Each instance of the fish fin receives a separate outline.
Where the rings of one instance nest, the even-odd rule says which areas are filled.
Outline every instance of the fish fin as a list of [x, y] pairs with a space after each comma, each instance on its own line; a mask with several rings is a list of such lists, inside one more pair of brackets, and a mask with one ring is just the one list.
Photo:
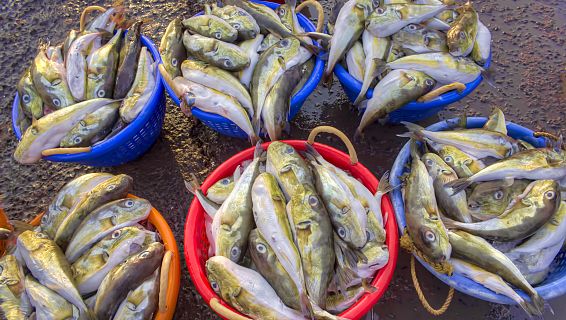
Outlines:
[[452, 196], [457, 194], [459, 193], [468, 187], [473, 183], [469, 178], [460, 178], [462, 179], [457, 179], [453, 181], [449, 182], [445, 184], [445, 187], [449, 187], [453, 189], [453, 191]]
[[524, 300], [520, 303], [519, 304], [520, 306], [525, 312], [529, 317], [529, 319], [531, 319], [536, 316], [538, 317], [542, 316], [542, 313], [531, 303]]
[[490, 86], [499, 91], [499, 89], [496, 85], [495, 82], [494, 73], [492, 68], [488, 69], [482, 69], [481, 74], [483, 78]]
[[369, 280], [369, 279], [364, 278], [366, 279], [362, 279], [361, 287], [362, 286], [364, 288], [365, 292], [370, 293], [370, 294], [376, 292], [377, 290], [377, 288], [373, 286]]
[[233, 174], [233, 179], [235, 184], [239, 179], [241, 175], [242, 167], [241, 165], [238, 165]]
[[188, 191], [192, 194], [196, 196], [197, 190], [201, 189], [200, 188], [200, 185], [196, 176], [192, 173], [189, 181], [185, 180], [184, 183], [187, 190]]
[[255, 143], [254, 155], [254, 159], [259, 158], [261, 157], [264, 151], [263, 146], [262, 148], [262, 143], [261, 141], [257, 141], [256, 145]]
[[311, 145], [309, 143], [305, 143], [306, 151], [304, 151], [312, 156], [319, 162], [322, 157], [318, 151]]
[[379, 181], [377, 190], [376, 195], [379, 194], [384, 195], [402, 186], [400, 184], [396, 186], [392, 186], [390, 183], [390, 172], [386, 171], [382, 176], [380, 180]]
[[413, 160], [414, 159], [419, 159], [421, 158], [421, 154], [419, 148], [415, 139], [411, 138], [410, 142], [409, 140], [410, 146], [410, 154]]
[[416, 124], [410, 122], [402, 121], [401, 124], [405, 125], [405, 126], [409, 131], [409, 132], [397, 135], [398, 137], [402, 137], [411, 138], [418, 140], [423, 140], [424, 136], [422, 135], [422, 131], [426, 129]]
[[546, 303], [544, 299], [535, 291], [534, 290], [534, 294], [531, 297], [534, 309], [538, 311], [541, 315], [544, 311]]
[[450, 229], [458, 229], [458, 222], [447, 217], [443, 215], [441, 215], [441, 219], [443, 224], [444, 224], [445, 228]]
[[316, 305], [309, 297], [305, 291], [301, 291], [299, 298], [301, 310], [301, 313], [306, 317], [310, 319], [315, 319], [315, 313], [313, 309], [313, 304]]
[[205, 15], [210, 15], [212, 14], [212, 10], [210, 4], [206, 3], [204, 5], [204, 9]]

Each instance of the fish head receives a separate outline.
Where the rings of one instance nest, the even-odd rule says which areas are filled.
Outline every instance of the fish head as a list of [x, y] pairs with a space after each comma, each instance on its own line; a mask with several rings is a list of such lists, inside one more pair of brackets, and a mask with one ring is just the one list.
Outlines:
[[559, 189], [559, 185], [557, 181], [553, 180], [539, 180], [533, 183], [534, 185], [531, 190], [528, 196], [526, 197], [527, 201], [531, 201], [538, 204], [538, 207], [552, 208], [557, 209], [561, 201], [561, 193]]
[[116, 230], [101, 240], [98, 245], [103, 249], [103, 255], [107, 258], [104, 260], [108, 260], [117, 253], [124, 253], [128, 256], [135, 254], [141, 251], [143, 245], [147, 234], [145, 230], [137, 225]]
[[116, 212], [119, 216], [117, 219], [124, 221], [138, 221], [147, 218], [152, 207], [149, 201], [145, 199], [139, 198], [125, 198], [113, 202], [116, 208]]
[[30, 69], [28, 68], [20, 80], [17, 87], [20, 98], [20, 104], [23, 110], [30, 112], [32, 117], [38, 119], [43, 116], [43, 102], [37, 91], [33, 85]]
[[271, 247], [263, 237], [259, 233], [256, 228], [250, 232], [249, 239], [249, 247], [250, 253], [254, 262], [259, 268], [261, 270], [269, 270], [274, 267], [277, 262], [277, 257], [275, 253]]
[[472, 34], [466, 29], [465, 25], [461, 24], [455, 24], [447, 33], [447, 43], [451, 54], [455, 56], [462, 56], [466, 52], [469, 47], [473, 45], [475, 39], [472, 38]]
[[278, 141], [276, 141], [271, 143], [268, 147], [267, 152], [267, 161], [271, 167], [281, 170], [297, 162], [304, 162], [304, 161], [297, 151], [291, 145]]
[[433, 153], [426, 153], [420, 158], [425, 165], [430, 175], [434, 178], [445, 175], [452, 175], [453, 173], [452, 169], [447, 165], [441, 157]]
[[0, 284], [6, 285], [10, 287], [14, 291], [13, 289], [17, 289], [20, 293], [23, 289], [23, 285], [22, 281], [23, 271], [17, 260], [15, 256], [11, 254], [9, 254], [0, 258]]
[[418, 229], [418, 236], [413, 240], [422, 244], [418, 246], [426, 255], [436, 262], [443, 262], [450, 258], [451, 252], [451, 247], [446, 230], [440, 221], [436, 220], [432, 221], [428, 221], [422, 224]]
[[186, 51], [183, 42], [183, 28], [181, 20], [179, 18], [175, 18], [170, 23], [167, 28], [163, 37], [162, 38], [159, 50], [167, 71], [173, 78], [179, 75], [179, 69], [183, 61], [186, 57]]
[[211, 186], [207, 191], [207, 196], [220, 197], [227, 197], [233, 189], [234, 185], [234, 180], [232, 176], [228, 177], [226, 177], [222, 179], [221, 179]]
[[423, 72], [410, 70], [406, 70], [405, 77], [409, 79], [414, 83], [413, 87], [416, 93], [421, 93], [421, 95], [433, 89], [436, 83], [434, 79]]
[[209, 281], [211, 288], [224, 299], [226, 300], [230, 295], [229, 291], [241, 286], [239, 281], [234, 272], [237, 265], [229, 259], [223, 256], [215, 256], [208, 259], [205, 265], [207, 277]]
[[275, 11], [275, 13], [280, 17], [281, 21], [286, 28], [290, 30], [294, 30], [293, 20], [293, 16], [294, 10], [288, 5], [290, 4], [281, 4]]
[[41, 122], [36, 122], [27, 129], [18, 144], [14, 153], [14, 159], [20, 163], [25, 164], [35, 163], [41, 159], [41, 150], [43, 150], [46, 140], [49, 139], [49, 123]]
[[[383, 6], [378, 7], [373, 10], [369, 16], [366, 21], [366, 27], [370, 29], [376, 29], [387, 28], [388, 25], [394, 24], [402, 20], [402, 16], [398, 6], [394, 5]], [[366, 10], [365, 6], [362, 10]], [[358, 5], [355, 6], [359, 8]]]
[[39, 52], [32, 64], [30, 71], [33, 82], [40, 95], [43, 93], [44, 96], [49, 97], [52, 101], [43, 101], [48, 105], [53, 107], [56, 109], [72, 104], [73, 100], [68, 89], [65, 74], [64, 66], [60, 63], [52, 61], [48, 58], [45, 49], [41, 48]]
[[[90, 193], [97, 192], [102, 192], [100, 191], [111, 193], [109, 192], [120, 194], [130, 190], [133, 184], [133, 178], [128, 175], [124, 174], [120, 174], [113, 177], [101, 183], [94, 188]], [[131, 199], [132, 201], [138, 199]]]
[[129, 257], [126, 263], [130, 263], [134, 266], [132, 270], [140, 269], [140, 270], [148, 267], [152, 267], [152, 268], [160, 265], [164, 254], [165, 249], [163, 244], [159, 242], [153, 242], [146, 247], [140, 252], [135, 255]]
[[243, 259], [247, 245], [244, 235], [236, 228], [232, 228], [232, 226], [228, 224], [221, 224], [220, 226], [221, 232], [219, 232], [216, 241], [217, 255], [221, 255], [227, 257], [234, 262], [239, 263]]
[[209, 53], [218, 64], [222, 65], [223, 68], [227, 70], [231, 70], [238, 66], [242, 66], [249, 65], [251, 59], [245, 54], [240, 54], [239, 47], [236, 51], [233, 45], [220, 46], [218, 41], [216, 41], [214, 47]]
[[490, 181], [488, 182], [480, 183], [474, 188], [468, 200], [468, 208], [471, 212], [478, 213], [484, 213], [488, 214], [493, 213], [501, 213], [504, 211], [510, 200], [510, 189], [503, 181]]
[[27, 253], [34, 252], [40, 250], [48, 244], [48, 242], [53, 242], [49, 238], [47, 234], [30, 230], [28, 230], [23, 232], [18, 236], [17, 243], [18, 250], [22, 250]]

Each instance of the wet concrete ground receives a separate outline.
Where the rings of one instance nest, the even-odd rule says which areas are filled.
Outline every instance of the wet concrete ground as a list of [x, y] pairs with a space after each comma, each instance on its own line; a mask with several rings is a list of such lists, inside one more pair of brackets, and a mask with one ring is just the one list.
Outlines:
[[[112, 1], [4, 0], [0, 5], [0, 182], [0, 192], [6, 212], [13, 219], [27, 219], [41, 212], [60, 188], [69, 180], [86, 172], [105, 171], [130, 174], [134, 179], [135, 194], [148, 199], [169, 221], [183, 252], [183, 224], [192, 197], [184, 190], [183, 179], [194, 173], [202, 179], [223, 161], [249, 145], [245, 142], [220, 136], [200, 123], [186, 117], [169, 100], [165, 123], [161, 136], [148, 153], [137, 161], [114, 168], [98, 168], [44, 162], [31, 166], [18, 165], [11, 157], [17, 143], [11, 128], [11, 104], [18, 79], [35, 55], [40, 39], [60, 43], [71, 28], [77, 29], [80, 11], [89, 4], [109, 5]], [[484, 83], [470, 96], [448, 107], [435, 118], [427, 120], [423, 125], [464, 113], [471, 115], [487, 115], [492, 106], [501, 106], [509, 120], [535, 129], [565, 134], [563, 124], [566, 119], [566, 2], [562, 0], [483, 0], [476, 3], [481, 19], [493, 32], [493, 72], [498, 91]], [[321, 87], [310, 97], [292, 125], [292, 138], [305, 139], [312, 128], [318, 125], [333, 125], [352, 137], [358, 121], [337, 81], [329, 89]], [[418, 300], [411, 283], [408, 255], [401, 251], [397, 270], [388, 291], [374, 309], [374, 319], [431, 319]], [[378, 176], [390, 168], [405, 139], [396, 137], [404, 128], [374, 125], [367, 130], [365, 140], [355, 143], [361, 162]], [[127, 1], [133, 15], [148, 20], [144, 27], [144, 33], [158, 43], [167, 24], [174, 16], [189, 17], [201, 7], [184, 0], [170, 1]], [[526, 319], [520, 308], [491, 304], [457, 293], [451, 306], [441, 319]], [[182, 285], [176, 315], [177, 319], [211, 319], [215, 317], [194, 289], [183, 262]], [[440, 306], [447, 293], [447, 287], [419, 266], [418, 271], [423, 289], [433, 306]], [[563, 319], [566, 310], [566, 297], [549, 301], [556, 314], [545, 312], [544, 319]], [[343, 149], [338, 139], [323, 135], [318, 141]], [[322, 1], [328, 9], [331, 2]]]

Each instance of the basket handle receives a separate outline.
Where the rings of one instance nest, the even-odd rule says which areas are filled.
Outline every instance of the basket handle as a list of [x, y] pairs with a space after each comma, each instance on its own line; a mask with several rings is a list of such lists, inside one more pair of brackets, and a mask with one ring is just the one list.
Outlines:
[[43, 150], [41, 153], [44, 157], [52, 155], [67, 154], [87, 153], [92, 151], [92, 147], [78, 147], [74, 148], [55, 148]]
[[460, 93], [466, 89], [465, 85], [459, 82], [455, 82], [450, 84], [449, 84], [438, 88], [420, 97], [417, 101], [420, 102], [426, 102], [436, 98], [436, 97], [441, 96], [440, 95], [453, 90], [457, 90]]
[[84, 31], [86, 15], [87, 16], [90, 12], [95, 11], [106, 12], [106, 10], [104, 7], [98, 6], [94, 5], [96, 6], [89, 6], [85, 8], [81, 14], [80, 21], [80, 26], [79, 31], [82, 32]]
[[167, 250], [164, 255], [161, 266], [160, 279], [160, 283], [158, 304], [158, 308], [159, 312], [166, 312], [167, 308], [167, 296], [169, 281], [169, 274], [173, 253], [171, 250]]
[[425, 309], [431, 314], [435, 316], [439, 316], [446, 312], [452, 301], [454, 293], [454, 288], [450, 287], [446, 300], [443, 304], [439, 309], [435, 309], [431, 307], [423, 293], [421, 288], [416, 274], [415, 259], [414, 255], [411, 255], [411, 274], [413, 283], [419, 299]]
[[322, 32], [324, 27], [324, 21], [325, 17], [324, 14], [324, 10], [322, 6], [318, 1], [314, 0], [308, 0], [304, 2], [303, 2], [296, 7], [296, 13], [301, 12], [304, 8], [308, 6], [313, 8], [318, 11], [317, 23], [316, 32]]
[[313, 129], [310, 133], [307, 142], [311, 145], [313, 144], [315, 139], [318, 134], [323, 132], [333, 134], [340, 138], [347, 148], [350, 158], [351, 164], [354, 165], [358, 163], [358, 159], [357, 154], [354, 147], [352, 143], [344, 133], [337, 129], [331, 126], [318, 126]]
[[243, 316], [229, 309], [220, 303], [220, 302], [217, 298], [213, 297], [210, 301], [209, 304], [212, 309], [218, 314], [223, 317], [229, 320], [249, 320], [249, 318]]

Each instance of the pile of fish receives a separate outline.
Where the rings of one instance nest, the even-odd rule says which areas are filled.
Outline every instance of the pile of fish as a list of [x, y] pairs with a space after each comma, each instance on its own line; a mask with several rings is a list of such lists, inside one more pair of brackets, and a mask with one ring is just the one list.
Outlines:
[[[450, 89], [459, 88], [475, 79], [484, 71], [482, 67], [489, 57], [490, 51], [491, 34], [485, 25], [480, 22], [477, 12], [469, 2], [461, 6], [455, 6], [452, 0], [386, 0], [382, 1], [362, 0], [350, 0], [346, 2], [339, 1], [330, 18], [329, 30], [334, 32], [329, 42], [329, 55], [325, 76], [330, 78], [336, 64], [343, 61], [350, 75], [363, 84], [355, 103], [364, 113], [357, 131], [358, 136], [369, 125], [377, 120], [385, 123], [388, 114], [417, 99], [428, 93], [436, 86], [460, 83], [456, 86], [446, 86], [435, 93], [439, 94]], [[372, 98], [366, 100], [366, 94], [369, 87], [375, 87]]]
[[[75, 147], [75, 152], [86, 151], [94, 144], [99, 143], [113, 136], [134, 120], [145, 107], [156, 85], [157, 68], [149, 51], [141, 45], [141, 20], [132, 24], [124, 19], [124, 7], [118, 6], [106, 9], [94, 5], [85, 9], [81, 18], [81, 31], [71, 30], [64, 42], [56, 46], [40, 45], [38, 54], [23, 75], [17, 86], [19, 98], [20, 116], [17, 120], [19, 128], [24, 132], [14, 155], [15, 159], [21, 163], [33, 163], [39, 161], [43, 155], [62, 153], [72, 153]], [[97, 10], [103, 12], [86, 24], [85, 20], [88, 13]], [[129, 32], [124, 31], [129, 25]]]
[[[411, 157], [410, 172], [405, 179], [404, 193], [405, 213], [408, 234], [416, 246], [432, 263], [448, 262], [454, 267], [454, 272], [471, 279], [493, 291], [507, 296], [518, 304], [530, 315], [542, 315], [545, 303], [532, 286], [544, 281], [550, 271], [553, 260], [561, 250], [566, 239], [566, 203], [560, 198], [566, 179], [566, 152], [560, 147], [534, 148], [526, 142], [508, 136], [503, 113], [497, 108], [483, 128], [433, 132], [411, 123], [405, 123], [410, 132], [404, 135], [420, 141], [426, 152], [421, 155], [415, 141], [411, 141]], [[521, 289], [530, 297], [530, 301], [523, 299], [511, 286]]]
[[379, 269], [383, 268], [390, 258], [385, 239], [384, 221], [381, 210], [381, 198], [391, 189], [385, 176], [381, 181], [376, 194], [372, 194], [363, 184], [343, 170], [326, 161], [312, 146], [306, 144], [306, 150], [302, 155], [290, 145], [278, 141], [270, 144], [266, 152], [257, 144], [253, 160], [242, 163], [231, 176], [220, 180], [210, 188], [205, 196], [194, 177], [187, 187], [199, 200], [207, 214], [205, 219], [206, 231], [210, 247], [206, 270], [211, 287], [226, 302], [241, 312], [255, 319], [338, 319], [332, 314], [338, 314], [351, 306], [368, 290], [374, 289], [369, 283]]
[[288, 121], [291, 97], [302, 88], [310, 76], [314, 67], [314, 58], [312, 52], [319, 50], [307, 36], [296, 36], [304, 33], [295, 12], [296, 0], [289, 0], [274, 10], [264, 5], [247, 0], [223, 0], [224, 4], [205, 4], [205, 14], [194, 16], [185, 20], [175, 19], [169, 24], [161, 41], [160, 48], [163, 64], [160, 68], [161, 73], [180, 100], [183, 112], [190, 116], [190, 110], [194, 107], [210, 113], [218, 114], [230, 120], [248, 135], [250, 141], [254, 144], [259, 134], [267, 134], [271, 140], [278, 140], [284, 130], [288, 131]]
[[14, 320], [29, 319], [152, 319], [165, 286], [160, 286], [161, 271], [169, 270], [167, 265], [162, 266], [162, 260], [166, 252], [158, 234], [147, 220], [151, 207], [149, 201], [139, 198], [126, 198], [133, 185], [133, 179], [125, 174], [91, 173], [79, 177], [66, 184], [51, 203], [42, 217], [40, 225], [35, 227], [19, 221], [12, 222], [13, 227], [7, 241], [7, 254], [0, 258], [0, 312], [4, 319]]

